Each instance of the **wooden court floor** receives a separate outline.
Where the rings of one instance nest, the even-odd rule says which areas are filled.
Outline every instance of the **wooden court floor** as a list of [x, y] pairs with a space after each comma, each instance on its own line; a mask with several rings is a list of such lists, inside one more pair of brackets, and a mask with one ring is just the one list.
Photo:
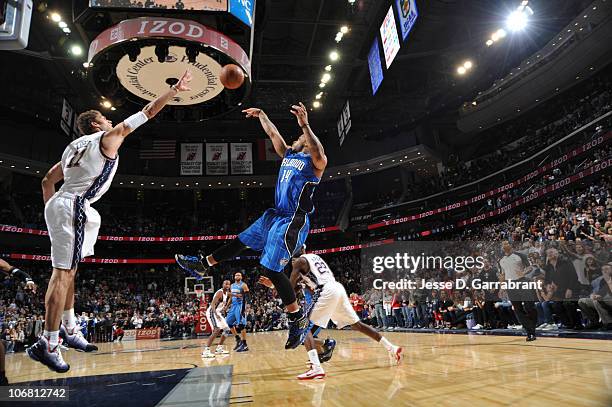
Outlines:
[[[8, 355], [7, 360], [7, 375], [11, 383], [23, 382], [69, 376], [73, 377], [228, 365], [233, 365], [230, 405], [287, 406], [455, 406], [505, 405], [520, 406], [612, 406], [612, 341], [582, 339], [542, 338], [527, 344], [522, 337], [441, 334], [387, 333], [388, 338], [404, 347], [404, 359], [401, 365], [395, 366], [380, 345], [353, 331], [323, 331], [321, 337], [331, 336], [339, 341], [332, 361], [323, 365], [327, 373], [326, 379], [312, 382], [300, 382], [294, 377], [306, 370], [307, 357], [303, 348], [291, 351], [283, 350], [286, 332], [253, 334], [248, 337], [250, 351], [209, 360], [200, 359], [202, 340], [125, 342], [121, 344], [102, 344], [98, 353], [64, 352], [64, 358], [72, 367], [66, 375], [59, 375], [31, 361], [24, 354]], [[233, 346], [234, 338], [228, 338], [228, 345]]]

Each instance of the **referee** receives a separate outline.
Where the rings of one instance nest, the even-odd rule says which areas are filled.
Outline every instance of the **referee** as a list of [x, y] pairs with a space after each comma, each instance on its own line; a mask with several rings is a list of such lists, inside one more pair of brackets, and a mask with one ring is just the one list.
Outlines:
[[[518, 320], [526, 331], [527, 335], [526, 341], [528, 342], [536, 340], [537, 311], [535, 304], [537, 300], [535, 292], [531, 290], [517, 289], [508, 289], [507, 292]], [[503, 278], [508, 281], [530, 281], [524, 277], [525, 273], [525, 268], [529, 266], [529, 262], [527, 256], [521, 252], [514, 251], [509, 241], [505, 240], [502, 244], [503, 256], [499, 261], [499, 265]]]

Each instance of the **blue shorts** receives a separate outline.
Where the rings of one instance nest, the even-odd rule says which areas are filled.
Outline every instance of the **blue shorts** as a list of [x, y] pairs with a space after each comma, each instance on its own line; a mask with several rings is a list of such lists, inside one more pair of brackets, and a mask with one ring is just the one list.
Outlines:
[[239, 240], [245, 245], [256, 251], [261, 251], [260, 264], [268, 269], [277, 272], [281, 272], [290, 261], [291, 257], [302, 247], [309, 233], [309, 219], [308, 214], [302, 213], [297, 213], [289, 215], [281, 214], [277, 213], [274, 209], [269, 209], [248, 228], [238, 235]]
[[226, 317], [226, 322], [229, 327], [234, 327], [240, 325], [246, 326], [246, 316], [242, 314], [242, 304], [234, 306], [230, 308]]

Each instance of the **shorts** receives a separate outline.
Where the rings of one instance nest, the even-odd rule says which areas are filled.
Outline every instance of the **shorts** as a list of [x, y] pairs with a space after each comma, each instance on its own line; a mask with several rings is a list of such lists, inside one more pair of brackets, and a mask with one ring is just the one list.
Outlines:
[[302, 247], [309, 233], [309, 219], [308, 214], [296, 212], [297, 213], [287, 215], [278, 213], [273, 209], [267, 209], [264, 214], [245, 230], [238, 235], [239, 240], [245, 245], [256, 251], [261, 251], [260, 264], [268, 269], [277, 272], [281, 272], [290, 261], [291, 257]]
[[228, 312], [226, 319], [227, 325], [230, 327], [234, 327], [240, 325], [246, 326], [246, 316], [242, 314], [242, 305], [237, 306], [232, 306]]
[[218, 329], [225, 331], [229, 330], [228, 324], [221, 314], [213, 309], [211, 306], [207, 310], [206, 314], [210, 324], [213, 330]]
[[53, 267], [63, 269], [75, 269], [82, 258], [94, 255], [94, 246], [97, 239], [101, 220], [99, 213], [91, 207], [87, 199], [69, 193], [58, 192], [45, 204], [45, 218], [48, 232], [51, 242], [51, 258]]
[[318, 297], [314, 300], [315, 302], [309, 317], [310, 321], [315, 325], [325, 328], [331, 319], [339, 330], [348, 325], [352, 325], [360, 320], [350, 303], [345, 288], [338, 282], [334, 281], [325, 284]]

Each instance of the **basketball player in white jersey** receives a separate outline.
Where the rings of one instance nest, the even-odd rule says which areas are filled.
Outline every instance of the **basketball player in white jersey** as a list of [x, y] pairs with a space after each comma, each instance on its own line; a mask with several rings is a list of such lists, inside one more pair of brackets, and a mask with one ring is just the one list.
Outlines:
[[[331, 319], [339, 330], [348, 325], [352, 329], [360, 332], [381, 344], [398, 363], [401, 361], [402, 348], [393, 344], [371, 327], [361, 322], [350, 303], [349, 298], [343, 285], [336, 281], [332, 271], [325, 261], [319, 256], [315, 254], [304, 254], [304, 248], [301, 248], [301, 256], [292, 258], [292, 272], [290, 278], [291, 285], [295, 288], [300, 281], [313, 291], [313, 303], [309, 316], [312, 327], [306, 336], [304, 343], [307, 350], [311, 366], [310, 370], [298, 376], [298, 380], [311, 380], [325, 377], [325, 372], [321, 365], [312, 333], [321, 328], [326, 328]], [[259, 279], [266, 286], [265, 280]]]
[[[178, 92], [190, 90], [188, 86], [192, 74], [187, 70], [177, 83], [143, 109], [115, 126], [98, 111], [90, 110], [79, 115], [77, 122], [80, 131], [85, 135], [71, 142], [63, 152], [61, 160], [50, 169], [42, 180], [42, 188], [47, 228], [51, 242], [52, 275], [49, 281], [45, 299], [45, 329], [39, 341], [27, 350], [28, 356], [60, 374], [69, 370], [69, 365], [63, 360], [60, 350], [60, 324], [61, 328], [61, 338], [68, 346], [87, 352], [98, 350], [95, 346], [88, 343], [76, 326], [74, 311], [74, 281], [78, 264], [82, 258], [93, 255], [101, 220], [97, 211], [91, 207], [109, 188], [118, 166], [118, 151], [124, 140], [129, 134], [155, 116]], [[63, 180], [63, 186], [56, 192], [56, 184]]]
[[[223, 315], [226, 313], [231, 303], [232, 297], [230, 290], [231, 282], [228, 280], [224, 280], [223, 283], [222, 288], [215, 293], [207, 310], [207, 318], [213, 330], [201, 355], [202, 358], [214, 358], [216, 354], [221, 355], [230, 354], [223, 346], [226, 336], [224, 333], [229, 334], [229, 327]], [[213, 354], [210, 349], [215, 339], [218, 335], [222, 335], [220, 341], [216, 348]]]

